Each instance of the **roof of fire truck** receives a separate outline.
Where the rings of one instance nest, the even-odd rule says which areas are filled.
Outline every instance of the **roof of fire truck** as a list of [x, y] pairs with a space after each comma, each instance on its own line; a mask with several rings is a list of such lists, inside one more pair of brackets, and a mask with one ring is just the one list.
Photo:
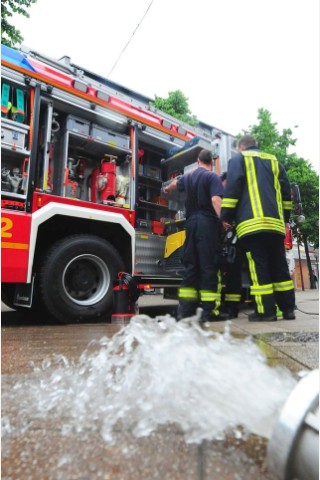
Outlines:
[[187, 140], [199, 135], [208, 139], [218, 137], [222, 134], [230, 135], [200, 120], [196, 127], [192, 127], [151, 106], [152, 99], [119, 84], [71, 63], [70, 58], [66, 56], [57, 60], [34, 51], [23, 45], [19, 51], [1, 44], [2, 64], [9, 66], [38, 79], [49, 83], [54, 86], [76, 94], [112, 109], [119, 110], [135, 119], [160, 128], [181, 138]]

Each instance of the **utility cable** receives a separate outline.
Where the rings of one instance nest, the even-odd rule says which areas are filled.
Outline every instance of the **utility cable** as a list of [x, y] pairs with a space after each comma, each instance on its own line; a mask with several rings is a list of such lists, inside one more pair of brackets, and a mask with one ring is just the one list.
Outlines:
[[315, 313], [311, 312], [306, 312], [298, 308], [295, 309], [299, 311], [302, 313], [309, 315], [314, 315], [319, 316], [319, 313], [317, 312], [313, 312]]
[[[307, 315], [314, 315], [319, 316], [319, 312], [307, 312], [300, 309], [296, 306], [295, 305], [295, 310], [299, 310], [298, 311]], [[243, 312], [246, 316], [249, 316], [249, 313]]]
[[111, 74], [115, 68], [123, 54], [126, 49], [130, 43], [133, 37], [141, 24], [148, 12], [154, 0], [152, 0], [149, 5], [147, 9], [136, 27], [133, 32], [130, 38], [124, 47], [113, 66], [108, 74], [108, 76], [109, 78]]

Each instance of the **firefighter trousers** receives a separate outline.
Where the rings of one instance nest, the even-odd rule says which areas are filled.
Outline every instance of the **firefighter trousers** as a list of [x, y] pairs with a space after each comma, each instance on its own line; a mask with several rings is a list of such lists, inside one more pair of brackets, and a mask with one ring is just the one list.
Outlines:
[[197, 307], [201, 307], [205, 314], [219, 314], [219, 310], [221, 295], [221, 282], [218, 281], [221, 252], [220, 232], [218, 219], [200, 212], [192, 214], [186, 221], [186, 238], [182, 260], [184, 267], [183, 279], [178, 292], [179, 301], [178, 318], [182, 318], [195, 315]]
[[276, 306], [277, 304], [282, 312], [294, 311], [295, 305], [295, 295], [293, 283], [291, 279], [286, 258], [283, 236], [271, 233], [259, 233], [241, 239], [241, 247], [245, 253], [247, 259], [251, 282], [250, 292], [254, 300], [256, 313], [267, 316], [276, 314]]
[[243, 253], [238, 244], [234, 247], [235, 253], [232, 259], [226, 258], [223, 264], [223, 268], [224, 290], [224, 301], [227, 311], [237, 312], [239, 310], [239, 306], [241, 302], [242, 294], [242, 268], [244, 261]]

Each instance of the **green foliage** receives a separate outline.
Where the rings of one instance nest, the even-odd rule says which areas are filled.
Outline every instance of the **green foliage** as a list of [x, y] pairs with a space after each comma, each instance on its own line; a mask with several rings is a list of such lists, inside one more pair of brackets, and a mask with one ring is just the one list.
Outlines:
[[318, 226], [319, 216], [319, 177], [316, 172], [312, 169], [312, 165], [302, 158], [299, 157], [295, 154], [290, 154], [287, 164], [287, 173], [291, 183], [295, 183], [299, 186], [303, 209], [303, 214], [305, 217], [305, 222], [298, 225], [300, 232], [308, 237], [309, 242], [313, 243], [317, 248], [319, 244], [319, 230]]
[[28, 18], [30, 17], [26, 9], [36, 2], [38, 0], [1, 0], [1, 43], [5, 45], [10, 47], [14, 47], [22, 43], [23, 39], [19, 30], [15, 28], [16, 27], [9, 22], [13, 14], [20, 14]]
[[319, 177], [309, 162], [293, 153], [288, 152], [289, 147], [295, 146], [296, 139], [292, 138], [292, 129], [284, 129], [280, 134], [277, 128], [277, 123], [271, 122], [271, 115], [269, 111], [262, 109], [258, 109], [258, 116], [259, 123], [249, 127], [249, 132], [243, 132], [252, 134], [256, 138], [261, 149], [276, 156], [286, 169], [288, 177], [291, 183], [299, 186], [304, 215], [306, 220], [298, 226], [301, 234], [307, 236], [308, 240], [318, 248], [319, 242]]
[[168, 97], [165, 99], [161, 97], [155, 96], [155, 101], [150, 104], [160, 110], [188, 124], [193, 126], [198, 124], [198, 119], [193, 115], [189, 109], [188, 102], [188, 98], [179, 90], [169, 92]]
[[260, 109], [258, 111], [258, 116], [259, 124], [249, 127], [251, 134], [256, 138], [261, 149], [276, 156], [278, 160], [286, 166], [288, 158], [288, 147], [296, 145], [296, 139], [292, 138], [292, 129], [283, 129], [281, 134], [277, 128], [277, 123], [273, 123], [271, 120], [271, 114], [268, 110]]

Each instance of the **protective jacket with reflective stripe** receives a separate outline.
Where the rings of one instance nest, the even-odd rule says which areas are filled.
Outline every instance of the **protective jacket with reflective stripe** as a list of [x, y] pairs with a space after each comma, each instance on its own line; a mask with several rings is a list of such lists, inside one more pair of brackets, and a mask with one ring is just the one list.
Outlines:
[[235, 220], [238, 238], [261, 232], [271, 232], [285, 236], [285, 225], [289, 220], [292, 205], [290, 184], [284, 168], [273, 155], [262, 152], [255, 147], [251, 147], [230, 159], [228, 164], [227, 185], [222, 203], [221, 220], [229, 222]]

